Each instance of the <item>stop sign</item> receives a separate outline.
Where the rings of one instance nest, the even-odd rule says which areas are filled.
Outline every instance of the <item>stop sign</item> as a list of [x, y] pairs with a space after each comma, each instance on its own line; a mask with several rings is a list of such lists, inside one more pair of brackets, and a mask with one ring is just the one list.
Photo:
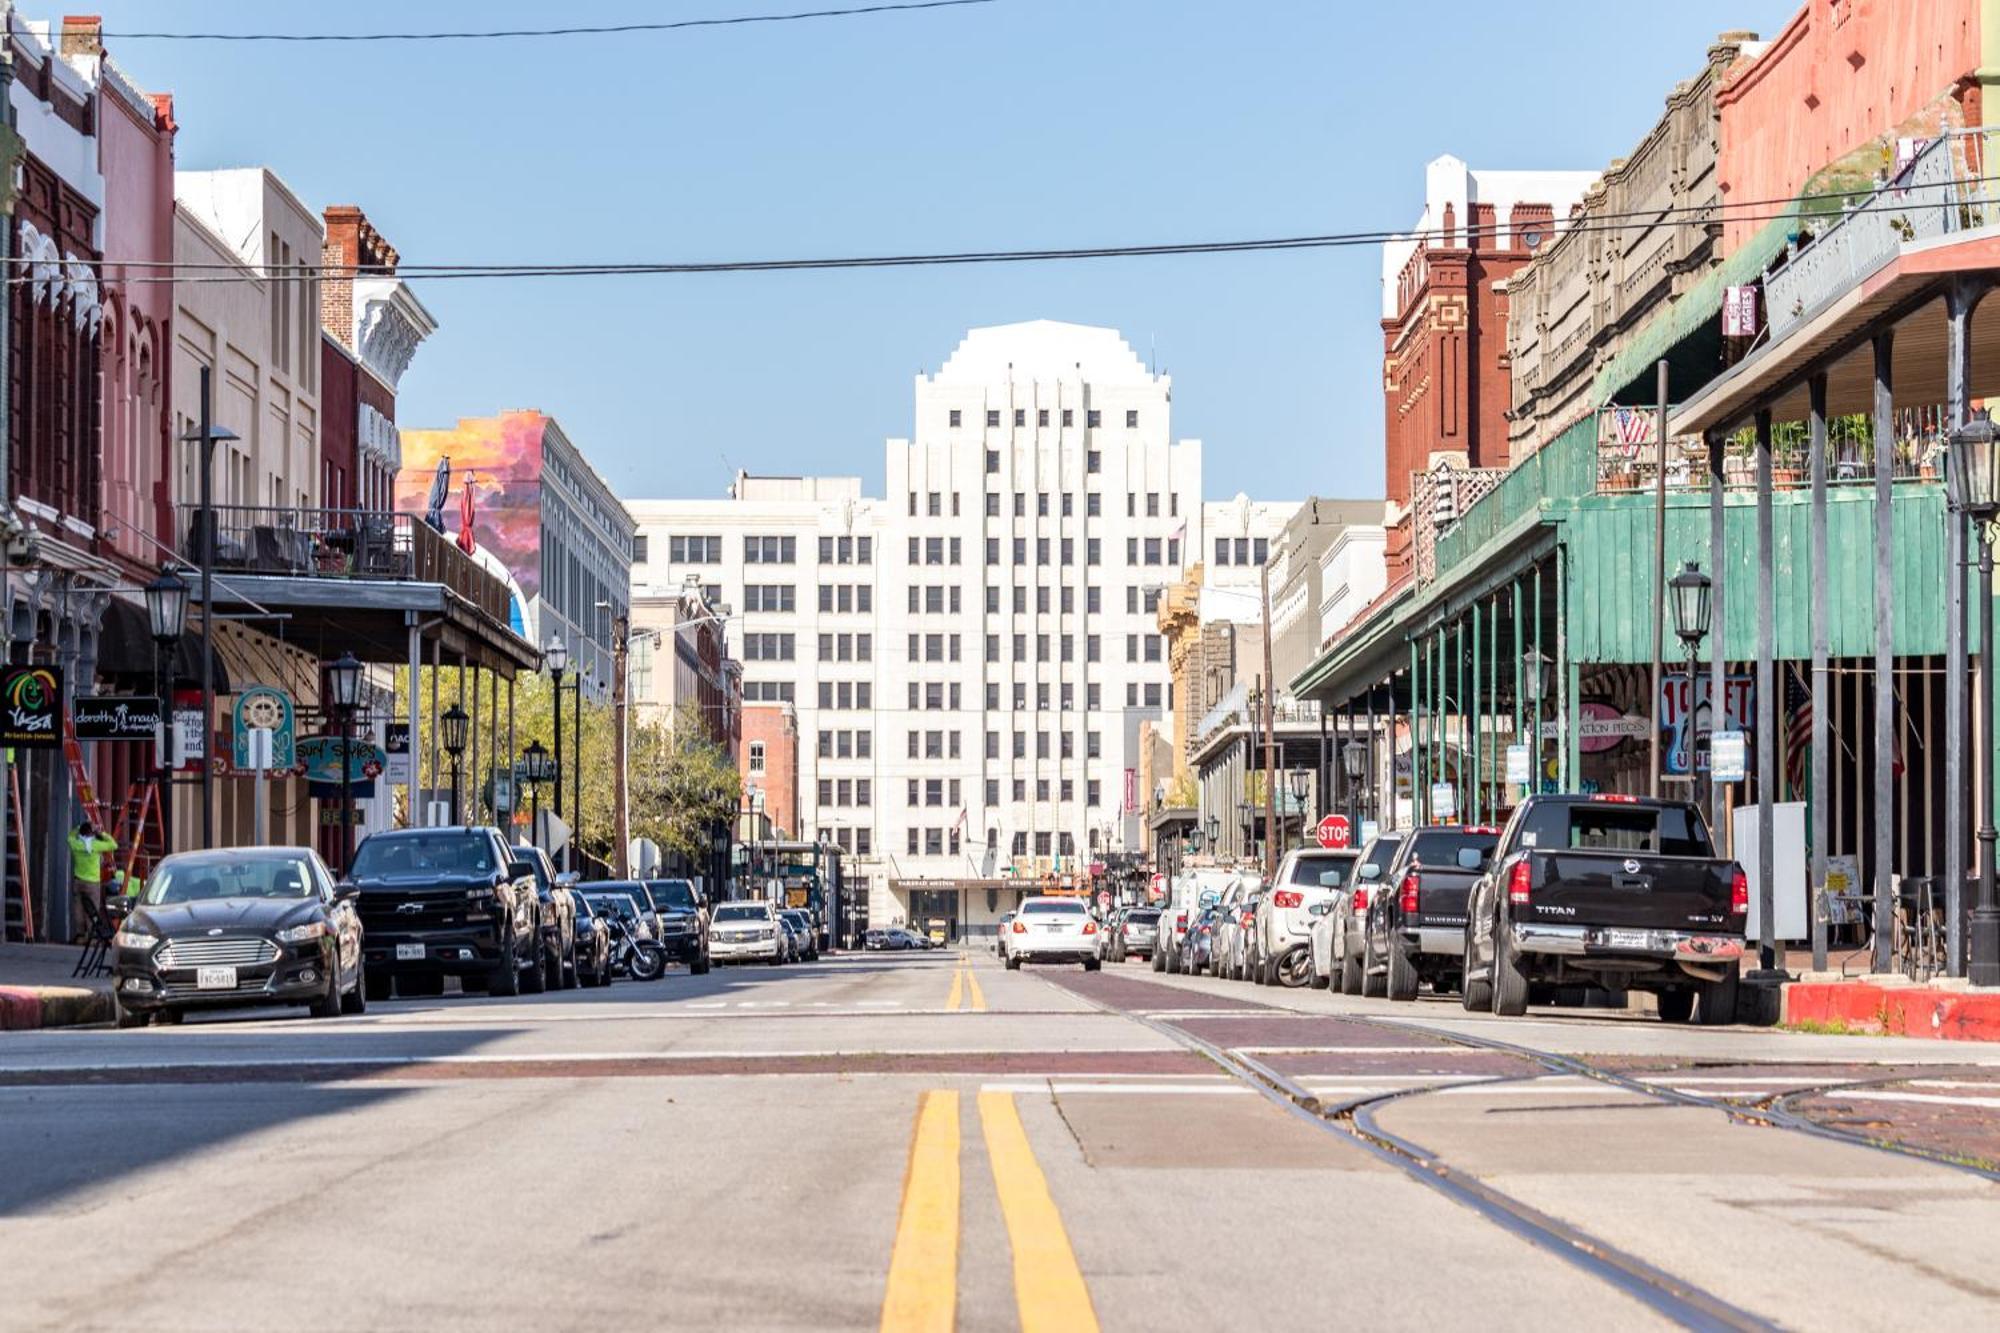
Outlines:
[[1331, 849], [1343, 849], [1350, 846], [1351, 838], [1351, 830], [1349, 821], [1345, 816], [1338, 814], [1329, 814], [1322, 819], [1317, 827], [1317, 839], [1321, 847]]

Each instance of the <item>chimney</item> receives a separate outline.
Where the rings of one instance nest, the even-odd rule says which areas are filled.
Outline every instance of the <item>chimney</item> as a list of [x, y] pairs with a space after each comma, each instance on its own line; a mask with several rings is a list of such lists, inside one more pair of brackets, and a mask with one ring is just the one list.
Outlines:
[[60, 31], [59, 54], [66, 58], [100, 58], [103, 52], [101, 15], [69, 15], [62, 18]]

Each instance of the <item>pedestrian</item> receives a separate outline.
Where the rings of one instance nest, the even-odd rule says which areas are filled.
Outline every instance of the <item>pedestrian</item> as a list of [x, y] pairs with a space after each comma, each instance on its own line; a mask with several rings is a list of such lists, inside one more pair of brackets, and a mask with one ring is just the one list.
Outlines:
[[115, 840], [98, 830], [91, 819], [85, 817], [68, 839], [72, 862], [72, 890], [87, 937], [89, 927], [102, 918], [102, 897], [105, 855], [116, 850]]

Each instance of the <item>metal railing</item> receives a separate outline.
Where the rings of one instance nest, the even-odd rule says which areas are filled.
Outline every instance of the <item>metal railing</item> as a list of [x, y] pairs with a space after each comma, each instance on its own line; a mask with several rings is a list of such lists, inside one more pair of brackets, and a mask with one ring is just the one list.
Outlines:
[[[1941, 404], [1898, 408], [1891, 461], [1892, 476], [1899, 481], [1939, 480], [1949, 435], [1945, 408]], [[1657, 470], [1657, 447], [1652, 438], [1629, 443], [1619, 439], [1616, 430], [1599, 427], [1596, 491], [1606, 494], [1651, 490]], [[1875, 464], [1874, 423], [1865, 413], [1831, 417], [1828, 422], [1827, 473], [1829, 485], [1872, 485]], [[1774, 489], [1789, 489], [1809, 485], [1809, 435], [1804, 422], [1774, 423], [1772, 448]], [[1667, 443], [1667, 486], [1669, 490], [1706, 490], [1711, 483], [1708, 450], [1699, 436], [1677, 436]], [[1730, 435], [1724, 445], [1724, 489], [1751, 490], [1756, 486], [1755, 428], [1744, 428]], [[1612, 408], [1601, 415], [1609, 421]]]
[[[215, 569], [229, 572], [302, 578], [377, 580], [442, 584], [505, 625], [509, 621], [507, 585], [457, 546], [451, 537], [430, 527], [420, 516], [406, 513], [352, 509], [213, 505]], [[176, 551], [191, 564], [200, 564], [205, 533], [203, 510], [197, 505], [178, 505]]]

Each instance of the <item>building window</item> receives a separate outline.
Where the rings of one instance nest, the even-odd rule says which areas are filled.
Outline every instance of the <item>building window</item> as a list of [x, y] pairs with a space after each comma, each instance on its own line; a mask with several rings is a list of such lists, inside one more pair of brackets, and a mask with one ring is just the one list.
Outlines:
[[1050, 501], [1049, 492], [1037, 492], [1037, 517], [1049, 517], [1050, 509]]
[[750, 742], [748, 749], [748, 769], [753, 774], [765, 772], [766, 766], [765, 746], [763, 742]]
[[[1000, 456], [997, 450], [988, 450], [985, 454], [985, 471], [989, 474], [997, 474], [1000, 469]], [[989, 496], [989, 505], [993, 497]]]
[[671, 563], [706, 564], [720, 563], [722, 558], [722, 540], [719, 535], [711, 536], [669, 536], [669, 558]]
[[1037, 425], [1040, 427], [1048, 427], [1050, 423], [1050, 413], [1048, 409], [1039, 409], [1037, 415]]
[[1145, 496], [1147, 517], [1158, 517], [1159, 511], [1159, 494], [1155, 492], [1148, 492]]
[[960, 427], [962, 423], [961, 418], [961, 411], [958, 409], [950, 409], [948, 413], [948, 425], [953, 428]]
[[998, 410], [988, 410], [986, 413], [986, 425], [990, 428], [996, 428], [1000, 426], [1000, 414]]
[[988, 492], [985, 497], [985, 516], [989, 518], [996, 518], [1000, 516], [1000, 498], [998, 492]]
[[1133, 410], [1127, 409], [1125, 416], [1126, 418], [1125, 423], [1127, 428], [1136, 428], [1139, 423], [1138, 419], [1139, 415], [1137, 410]]
[[[1101, 473], [1102, 452], [1096, 450], [1086, 451], [1086, 472], [1092, 474]], [[1065, 416], [1069, 416], [1066, 411]], [[1092, 512], [1096, 512], [1093, 508]]]
[[938, 517], [942, 516], [941, 492], [928, 492], [927, 497], [927, 516], [932, 517]]
[[1257, 538], [1254, 542], [1253, 562], [1259, 565], [1264, 564], [1268, 557], [1268, 538]]
[[1097, 409], [1089, 409], [1086, 413], [1086, 428], [1097, 428], [1101, 426], [1101, 411]]
[[1101, 538], [1086, 538], [1086, 564], [1092, 566], [1101, 565]]
[[649, 543], [647, 534], [636, 534], [632, 540], [632, 561], [636, 564], [642, 564], [649, 563]]
[[746, 564], [791, 564], [796, 562], [796, 538], [788, 536], [745, 536], [744, 541], [744, 560]]
[[1014, 409], [1013, 422], [1014, 426], [1018, 428], [1025, 426], [1025, 409]]
[[1230, 564], [1231, 544], [1229, 538], [1217, 538], [1215, 542], [1215, 563], [1219, 566], [1226, 566]]

